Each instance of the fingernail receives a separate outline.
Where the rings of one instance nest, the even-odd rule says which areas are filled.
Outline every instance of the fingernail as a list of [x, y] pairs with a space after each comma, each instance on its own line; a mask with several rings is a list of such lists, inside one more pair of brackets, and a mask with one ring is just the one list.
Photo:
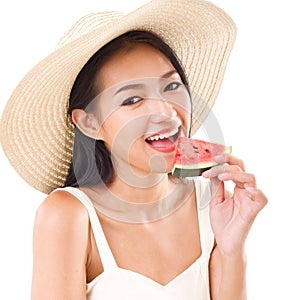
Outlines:
[[208, 177], [207, 178], [209, 177], [211, 173], [210, 170], [208, 170], [202, 173], [203, 178], [204, 177]]
[[246, 190], [251, 193], [252, 191], [252, 193], [257, 191], [258, 190], [254, 187], [245, 187]]

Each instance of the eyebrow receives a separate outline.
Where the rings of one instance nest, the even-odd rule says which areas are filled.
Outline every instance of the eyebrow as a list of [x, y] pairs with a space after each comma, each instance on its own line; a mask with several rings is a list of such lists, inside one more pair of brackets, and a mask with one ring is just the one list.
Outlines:
[[[123, 91], [134, 89], [139, 89], [145, 86], [144, 84], [128, 84], [130, 85], [126, 85], [117, 90], [114, 95], [115, 95]], [[168, 72], [161, 76], [160, 78], [166, 79], [172, 76], [173, 74], [178, 73], [176, 70], [172, 70]]]
[[128, 84], [130, 85], [126, 85], [117, 90], [114, 95], [115, 95], [123, 91], [134, 89], [139, 89], [143, 87], [145, 85], [143, 84]]
[[172, 76], [173, 74], [177, 73], [177, 74], [179, 73], [175, 70], [172, 70], [168, 72], [161, 76], [161, 78], [168, 78]]

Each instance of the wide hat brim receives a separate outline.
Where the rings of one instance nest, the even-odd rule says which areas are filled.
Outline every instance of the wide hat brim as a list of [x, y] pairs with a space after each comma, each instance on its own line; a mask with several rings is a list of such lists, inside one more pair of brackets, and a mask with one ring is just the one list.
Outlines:
[[79, 20], [67, 33], [56, 50], [31, 69], [15, 89], [3, 112], [0, 125], [0, 138], [3, 149], [11, 164], [16, 170], [31, 186], [44, 193], [48, 194], [56, 188], [63, 186], [69, 169], [73, 150], [74, 129], [67, 115], [68, 101], [72, 86], [79, 72], [93, 54], [111, 40], [131, 30], [144, 30], [153, 32], [162, 38], [175, 52], [179, 58], [186, 72], [193, 96], [192, 134], [198, 130], [214, 103], [220, 88], [229, 56], [235, 39], [236, 29], [234, 22], [224, 11], [209, 2], [198, 0], [155, 0], [126, 15], [114, 12], [91, 14]]

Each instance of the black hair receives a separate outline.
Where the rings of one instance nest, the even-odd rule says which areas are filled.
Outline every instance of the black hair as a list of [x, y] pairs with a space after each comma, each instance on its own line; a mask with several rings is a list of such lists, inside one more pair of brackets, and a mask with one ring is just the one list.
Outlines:
[[[70, 94], [68, 114], [70, 117], [74, 109], [82, 109], [86, 110], [89, 105], [96, 97], [99, 92], [95, 86], [96, 76], [103, 65], [114, 55], [122, 51], [128, 51], [138, 44], [143, 43], [150, 45], [158, 50], [168, 58], [178, 73], [183, 83], [188, 88], [187, 78], [179, 60], [174, 52], [163, 40], [153, 33], [145, 31], [130, 31], [116, 38], [97, 51], [82, 68], [75, 81]], [[79, 129], [75, 127], [75, 133], [72, 159], [67, 177], [66, 176], [65, 186], [92, 186], [101, 183], [108, 183], [113, 179], [114, 171], [110, 153], [102, 140], [95, 140], [83, 134]]]

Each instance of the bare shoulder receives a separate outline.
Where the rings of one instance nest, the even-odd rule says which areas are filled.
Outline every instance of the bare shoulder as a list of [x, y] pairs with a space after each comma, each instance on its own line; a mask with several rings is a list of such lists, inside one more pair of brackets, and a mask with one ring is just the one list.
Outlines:
[[52, 245], [59, 245], [63, 247], [69, 245], [81, 244], [82, 246], [87, 244], [88, 239], [89, 221], [88, 213], [82, 203], [71, 194], [66, 191], [59, 190], [54, 192], [47, 197], [38, 208], [36, 213], [34, 229], [34, 241], [42, 239], [44, 243], [51, 243]]
[[59, 190], [48, 195], [46, 199], [42, 203], [39, 207], [36, 213], [36, 220], [38, 221], [53, 223], [54, 227], [57, 221], [63, 221], [58, 223], [61, 225], [67, 225], [67, 221], [79, 222], [84, 221], [88, 222], [88, 214], [85, 208], [79, 200], [67, 191]]
[[[33, 265], [32, 288], [32, 299], [84, 299], [85, 295], [86, 281], [86, 265], [89, 241], [89, 220], [87, 211], [80, 201], [68, 192], [59, 190], [52, 193], [41, 204], [36, 213], [33, 241]], [[47, 292], [45, 296], [45, 289]]]

